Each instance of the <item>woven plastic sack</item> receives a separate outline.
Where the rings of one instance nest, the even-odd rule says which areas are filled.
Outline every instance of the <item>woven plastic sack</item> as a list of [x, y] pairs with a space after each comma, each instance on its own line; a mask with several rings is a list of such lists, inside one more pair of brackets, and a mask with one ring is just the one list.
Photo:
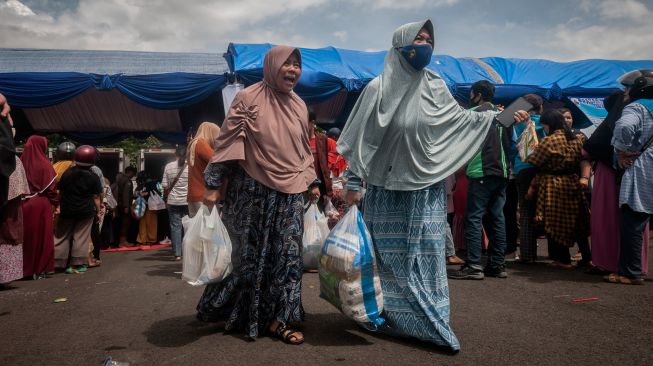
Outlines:
[[365, 325], [369, 330], [386, 323], [381, 314], [383, 307], [383, 296], [379, 278], [377, 272], [371, 236], [365, 225], [361, 214], [356, 206], [352, 206], [340, 222], [336, 225], [327, 238], [323, 247], [320, 259], [319, 275], [321, 296], [341, 311], [344, 315], [357, 322]]
[[304, 215], [304, 231], [302, 240], [303, 246], [303, 260], [304, 268], [310, 270], [315, 270], [318, 268], [319, 256], [323, 245], [329, 233], [327, 219], [319, 210], [316, 204], [312, 203]]
[[182, 243], [183, 255], [183, 262], [182, 279], [194, 286], [200, 286], [221, 281], [231, 273], [232, 269], [231, 257], [232, 245], [227, 231], [215, 207], [211, 211], [203, 204], [195, 217], [190, 218], [186, 215], [182, 220], [185, 232]]
[[517, 147], [520, 158], [524, 163], [530, 155], [538, 144], [539, 143], [537, 135], [535, 129], [535, 124], [531, 121], [529, 121], [526, 127], [519, 137], [517, 143]]

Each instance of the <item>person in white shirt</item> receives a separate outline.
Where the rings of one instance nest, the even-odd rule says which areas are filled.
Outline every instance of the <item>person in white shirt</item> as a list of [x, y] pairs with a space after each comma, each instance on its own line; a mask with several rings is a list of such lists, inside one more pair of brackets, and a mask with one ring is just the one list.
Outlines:
[[164, 169], [164, 172], [161, 184], [164, 190], [164, 198], [166, 201], [169, 215], [171, 238], [175, 255], [175, 260], [181, 260], [182, 254], [182, 217], [189, 215], [187, 199], [188, 187], [188, 168], [186, 164], [186, 146], [178, 146], [175, 153], [177, 160], [167, 164]]

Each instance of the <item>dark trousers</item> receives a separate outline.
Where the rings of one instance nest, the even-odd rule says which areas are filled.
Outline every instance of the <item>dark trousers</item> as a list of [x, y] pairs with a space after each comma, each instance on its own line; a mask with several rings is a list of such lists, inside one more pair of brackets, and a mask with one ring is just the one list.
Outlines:
[[638, 278], [642, 277], [642, 260], [641, 256], [642, 252], [643, 234], [644, 229], [650, 220], [652, 215], [647, 213], [637, 212], [633, 210], [627, 205], [622, 205], [621, 210], [622, 217], [621, 224], [621, 237], [620, 252], [618, 268], [619, 275], [631, 278]]
[[519, 228], [517, 220], [518, 199], [518, 195], [516, 179], [510, 179], [506, 189], [506, 201], [503, 209], [504, 213], [506, 230], [506, 253], [512, 253], [516, 251], [519, 234]]
[[576, 239], [577, 244], [580, 252], [582, 256], [582, 262], [589, 263], [592, 259], [590, 246], [588, 238], [584, 233], [579, 233], [578, 237]]
[[537, 232], [534, 220], [536, 207], [536, 200], [527, 200], [526, 195], [532, 180], [536, 174], [536, 168], [526, 168], [518, 173], [516, 180], [518, 194], [519, 214], [520, 214], [519, 223], [520, 252], [521, 260], [529, 262], [537, 260]]
[[488, 267], [496, 268], [504, 265], [504, 259], [506, 244], [506, 236], [505, 221], [503, 211], [506, 195], [507, 178], [488, 176], [481, 178], [469, 178], [469, 184], [465, 217], [465, 240], [467, 248], [467, 258], [466, 262], [471, 268], [481, 269], [480, 263], [482, 252], [482, 224], [484, 213], [488, 212], [491, 223], [487, 228], [492, 239], [488, 248]]
[[113, 231], [113, 238], [112, 247], [118, 247], [121, 242], [126, 241], [127, 234], [129, 226], [130, 218], [130, 213], [124, 214], [125, 207], [119, 206], [115, 208], [115, 216], [113, 219], [112, 227]]
[[93, 245], [93, 251], [92, 251], [94, 259], [100, 259], [100, 249], [107, 249], [113, 241], [112, 214], [110, 211], [107, 211], [101, 229], [96, 221], [93, 224], [91, 234], [91, 238]]
[[559, 243], [555, 240], [547, 237], [549, 257], [551, 260], [565, 264], [571, 264], [571, 259], [569, 251], [569, 247], [563, 245]]

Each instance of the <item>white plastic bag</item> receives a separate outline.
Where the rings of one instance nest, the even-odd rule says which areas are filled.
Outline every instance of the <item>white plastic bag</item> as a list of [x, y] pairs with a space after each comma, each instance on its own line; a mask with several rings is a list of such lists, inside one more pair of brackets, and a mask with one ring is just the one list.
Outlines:
[[147, 208], [153, 211], [159, 210], [163, 210], [166, 209], [166, 205], [164, 200], [158, 194], [153, 191], [149, 193], [149, 196], [147, 202]]
[[321, 254], [320, 263], [325, 269], [341, 278], [350, 281], [360, 277], [361, 265], [361, 255], [360, 250], [362, 235], [366, 235], [368, 243], [371, 243], [371, 237], [367, 231], [362, 234], [359, 230], [358, 216], [360, 212], [356, 206], [352, 206], [349, 210], [333, 229], [327, 238], [322, 249]]
[[385, 323], [381, 315], [383, 308], [383, 296], [379, 277], [377, 272], [371, 236], [365, 225], [361, 214], [356, 206], [352, 206], [340, 222], [336, 225], [327, 238], [322, 249], [319, 271], [321, 297], [342, 311], [343, 314], [357, 322], [365, 325], [372, 329]]
[[303, 263], [305, 269], [314, 270], [318, 268], [319, 255], [323, 245], [330, 231], [328, 227], [327, 219], [319, 210], [316, 203], [312, 203], [304, 215], [304, 230], [302, 242], [303, 242]]
[[182, 220], [185, 232], [182, 243], [183, 253], [183, 262], [182, 279], [194, 286], [199, 286], [221, 281], [229, 275], [232, 270], [231, 257], [232, 247], [228, 232], [221, 220], [216, 207], [209, 212], [208, 206], [202, 205], [195, 217], [191, 218], [185, 216]]

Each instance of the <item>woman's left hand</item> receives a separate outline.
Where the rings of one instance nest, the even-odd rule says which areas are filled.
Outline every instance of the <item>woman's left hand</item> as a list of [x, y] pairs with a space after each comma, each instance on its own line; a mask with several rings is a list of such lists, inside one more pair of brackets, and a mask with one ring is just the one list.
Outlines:
[[618, 166], [624, 169], [628, 168], [633, 165], [634, 161], [640, 154], [639, 152], [636, 152], [620, 151], [619, 150], [616, 152], [617, 156]]
[[519, 124], [521, 123], [528, 122], [530, 119], [530, 114], [527, 112], [523, 110], [520, 110], [516, 112], [515, 111], [514, 118], [515, 123]]
[[317, 202], [321, 195], [320, 191], [319, 186], [315, 186], [311, 188], [309, 192], [309, 200], [312, 202]]

